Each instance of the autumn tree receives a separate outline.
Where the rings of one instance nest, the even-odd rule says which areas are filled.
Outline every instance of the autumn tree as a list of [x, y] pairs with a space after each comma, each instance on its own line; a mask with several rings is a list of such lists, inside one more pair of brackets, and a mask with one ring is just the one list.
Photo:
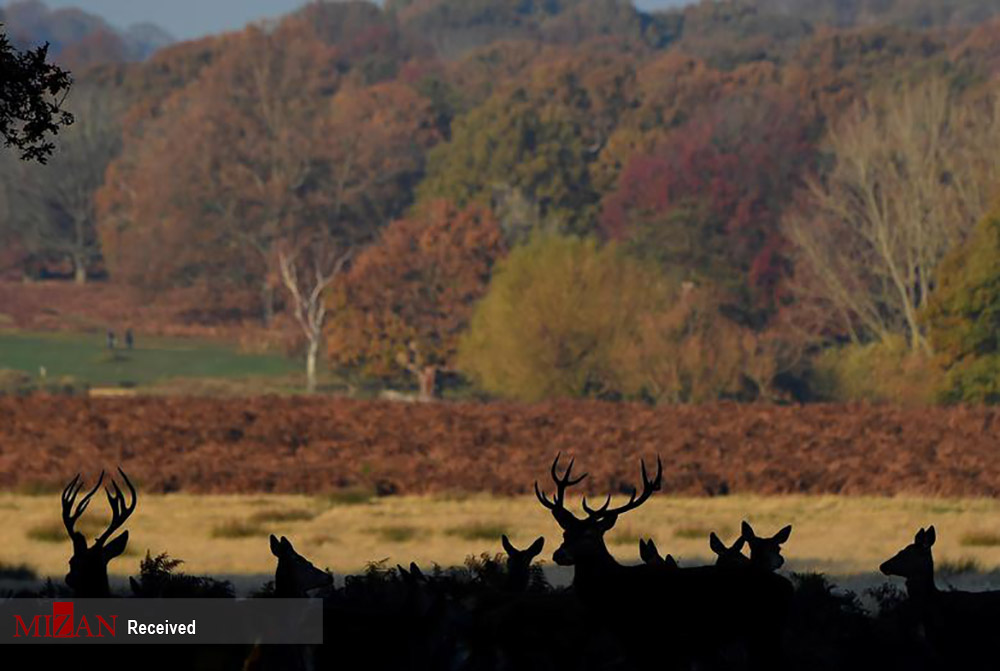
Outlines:
[[538, 218], [553, 230], [590, 231], [598, 196], [591, 184], [590, 165], [595, 161], [626, 107], [631, 104], [634, 94], [635, 70], [627, 55], [615, 49], [594, 48], [586, 50], [555, 49], [539, 57], [539, 62], [510, 85], [501, 88], [482, 104], [453, 121], [451, 141], [436, 148], [429, 157], [427, 178], [420, 188], [420, 198], [446, 198], [461, 204], [471, 202], [488, 203], [498, 194], [512, 194], [537, 208]]
[[3, 139], [5, 147], [18, 149], [23, 160], [32, 160], [44, 163], [54, 149], [53, 137], [63, 127], [70, 125], [73, 121], [72, 115], [61, 107], [72, 82], [70, 74], [47, 61], [48, 49], [47, 45], [24, 51], [18, 51], [10, 43], [5, 33], [0, 33], [0, 105], [0, 135]]
[[719, 310], [720, 302], [711, 290], [696, 288], [691, 282], [684, 282], [672, 292], [669, 300], [657, 309], [638, 314], [633, 332], [619, 340], [612, 352], [612, 358], [622, 392], [628, 395], [666, 403], [708, 402], [725, 397], [736, 397], [743, 391], [744, 347], [743, 335], [750, 332], [724, 317]]
[[[241, 283], [255, 277], [259, 287], [262, 320], [269, 323], [274, 306], [274, 243], [315, 206], [311, 201], [328, 193], [318, 175], [316, 125], [338, 81], [334, 52], [314, 39], [249, 28], [190, 84], [175, 94], [159, 123], [145, 129], [135, 156], [125, 156], [138, 165], [111, 169], [110, 193], [105, 194], [107, 213], [114, 212], [117, 222], [104, 228], [110, 246], [122, 235], [189, 243], [212, 236], [212, 245], [195, 251], [195, 266], [176, 264], [177, 258], [159, 261], [182, 273], [199, 273], [197, 255], [221, 253], [224, 257], [203, 267], [208, 272], [213, 266], [229, 273], [233, 243], [239, 246], [240, 277], [227, 278]], [[139, 256], [132, 278], [141, 282], [150, 261]], [[165, 162], [171, 178], [152, 184], [142, 183], [162, 170]], [[160, 226], [170, 228], [157, 235], [148, 229]]]
[[425, 205], [412, 216], [392, 223], [381, 234], [377, 242], [360, 254], [331, 297], [336, 312], [329, 329], [328, 348], [330, 358], [344, 366], [358, 367], [367, 374], [385, 379], [398, 379], [401, 373], [410, 374], [418, 380], [422, 398], [433, 396], [438, 371], [453, 368], [458, 338], [465, 329], [474, 306], [485, 291], [494, 265], [505, 251], [499, 225], [487, 209], [474, 205], [458, 208], [444, 200]]
[[557, 397], [603, 396], [621, 393], [620, 372], [616, 369], [615, 348], [637, 328], [639, 316], [663, 308], [670, 298], [670, 288], [658, 274], [622, 254], [614, 245], [598, 247], [596, 240], [538, 234], [530, 243], [515, 248], [496, 270], [488, 292], [477, 307], [459, 349], [458, 367], [489, 392], [528, 401]]
[[730, 95], [655, 141], [649, 149], [632, 154], [620, 174], [616, 190], [603, 200], [601, 229], [608, 238], [627, 242], [638, 253], [654, 259], [679, 279], [724, 284], [745, 311], [772, 307], [781, 278], [786, 275], [779, 221], [788, 193], [811, 168], [814, 154], [809, 128], [800, 115], [796, 103], [773, 86], [756, 92]]
[[784, 229], [795, 247], [798, 298], [803, 303], [817, 303], [854, 342], [886, 340], [891, 335], [905, 336], [912, 351], [926, 352], [930, 350], [918, 316], [936, 289], [936, 269], [943, 255], [962, 241], [988, 206], [992, 186], [1000, 181], [1000, 161], [992, 149], [1000, 140], [1000, 111], [996, 99], [960, 100], [945, 79], [934, 79], [911, 87], [876, 91], [830, 131], [827, 140], [836, 162], [827, 176], [807, 180], [799, 207], [789, 213]]
[[66, 108], [75, 115], [76, 122], [56, 138], [56, 153], [45, 166], [6, 160], [0, 162], [0, 174], [8, 192], [11, 214], [6, 221], [25, 250], [40, 258], [66, 258], [71, 262], [76, 283], [86, 282], [88, 270], [100, 257], [95, 221], [94, 194], [103, 183], [105, 169], [118, 152], [120, 144], [119, 118], [121, 111], [121, 94], [113, 84], [85, 79], [76, 83], [66, 102]]
[[[338, 241], [358, 239], [357, 230], [371, 231], [397, 214], [409, 203], [413, 187], [422, 171], [424, 153], [436, 136], [426, 101], [404, 84], [386, 83], [368, 87], [343, 84], [338, 50], [325, 44], [298, 22], [268, 33], [251, 28], [225, 46], [188, 86], [172, 95], [156, 119], [144, 121], [135, 140], [128, 139], [124, 158], [112, 167], [104, 201], [106, 243], [109, 249], [129, 248], [128, 254], [113, 254], [128, 267], [117, 269], [140, 283], [151, 274], [167, 284], [206, 281], [244, 289], [257, 284], [263, 320], [269, 323], [279, 288], [285, 284], [276, 253], [281, 242], [299, 239], [298, 228], [322, 225], [336, 232]], [[178, 245], [177, 255], [150, 259], [142, 248], [149, 243]]]

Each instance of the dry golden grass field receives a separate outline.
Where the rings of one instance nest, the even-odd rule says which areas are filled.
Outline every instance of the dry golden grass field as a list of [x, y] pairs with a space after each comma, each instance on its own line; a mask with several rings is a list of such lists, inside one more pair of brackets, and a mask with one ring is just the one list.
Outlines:
[[[499, 535], [506, 532], [516, 544], [525, 545], [539, 535], [547, 537], [542, 558], [549, 562], [561, 534], [547, 512], [531, 497], [503, 498], [480, 496], [370, 498], [349, 492], [331, 498], [284, 495], [227, 496], [141, 495], [137, 509], [127, 525], [130, 535], [127, 554], [111, 563], [111, 572], [120, 576], [138, 573], [139, 563], [147, 550], [185, 560], [184, 572], [215, 575], [264, 574], [273, 572], [274, 560], [268, 551], [267, 534], [285, 535], [317, 565], [341, 573], [357, 572], [370, 561], [388, 558], [391, 563], [415, 561], [424, 566], [461, 564], [466, 555], [500, 551]], [[709, 558], [707, 535], [714, 529], [728, 542], [737, 535], [741, 519], [748, 519], [760, 534], [771, 534], [790, 522], [795, 528], [784, 550], [791, 570], [814, 570], [840, 575], [874, 572], [880, 563], [910, 541], [918, 526], [936, 524], [939, 539], [934, 551], [940, 568], [965, 564], [983, 572], [1000, 568], [1000, 501], [989, 499], [932, 499], [817, 496], [685, 498], [659, 496], [623, 518], [609, 536], [611, 550], [623, 561], [638, 561], [637, 538], [652, 536], [662, 551], [672, 553], [684, 564], [699, 564]], [[61, 522], [58, 495], [29, 496], [4, 493], [0, 495], [0, 566], [26, 565], [42, 576], [63, 577], [71, 547]], [[79, 524], [89, 533], [98, 530], [107, 513], [105, 500], [96, 497]]]

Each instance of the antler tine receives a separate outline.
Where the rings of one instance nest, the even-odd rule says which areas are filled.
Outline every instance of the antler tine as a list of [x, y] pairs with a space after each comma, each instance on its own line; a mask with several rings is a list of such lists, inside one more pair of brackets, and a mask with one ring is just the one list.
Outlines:
[[572, 469], [575, 463], [575, 457], [571, 460], [561, 477], [558, 471], [558, 464], [561, 457], [561, 451], [554, 460], [550, 469], [552, 478], [556, 486], [556, 491], [551, 502], [548, 499], [539, 489], [537, 481], [535, 483], [535, 489], [536, 495], [541, 503], [547, 508], [552, 509], [563, 506], [564, 498], [566, 489], [579, 483], [589, 475], [585, 473], [576, 478], [572, 478]]
[[591, 517], [598, 517], [606, 511], [610, 505], [611, 501], [611, 495], [609, 494], [604, 504], [600, 508], [596, 510], [589, 508], [586, 498], [585, 496], [582, 501], [582, 506], [585, 512]]
[[134, 511], [137, 503], [136, 490], [120, 466], [118, 469], [130, 491], [132, 499], [131, 503], [127, 505], [125, 496], [116, 482], [112, 478], [112, 485], [114, 489], [113, 495], [110, 488], [104, 488], [112, 511], [112, 519], [107, 528], [95, 542], [99, 545], [103, 545], [113, 533], [119, 529]]
[[643, 460], [640, 461], [643, 484], [643, 489], [641, 494], [633, 487], [628, 502], [621, 506], [609, 509], [610, 494], [607, 503], [595, 512], [584, 506], [591, 518], [619, 515], [639, 507], [656, 491], [660, 489], [662, 484], [662, 464], [659, 455], [657, 461], [657, 472], [655, 478], [650, 480]]
[[555, 503], [550, 502], [546, 496], [546, 495], [541, 492], [537, 481], [535, 481], [534, 486], [535, 493], [537, 498], [541, 504], [548, 509], [552, 509], [556, 508]]
[[78, 472], [75, 477], [69, 482], [62, 492], [61, 499], [64, 506], [75, 498], [76, 494], [74, 490], [78, 491], [77, 486], [82, 475]]
[[83, 488], [84, 484], [79, 472], [63, 491], [61, 499], [62, 505], [62, 515], [65, 527], [72, 537], [75, 523], [87, 508], [92, 497], [100, 487], [104, 476], [104, 471], [102, 470], [98, 480], [93, 489], [88, 492], [73, 509], [74, 504], [79, 493]]

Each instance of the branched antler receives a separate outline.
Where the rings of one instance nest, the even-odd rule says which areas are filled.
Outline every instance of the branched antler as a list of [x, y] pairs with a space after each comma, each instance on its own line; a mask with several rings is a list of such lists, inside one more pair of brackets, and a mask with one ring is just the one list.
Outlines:
[[600, 519], [619, 515], [639, 507], [656, 491], [660, 489], [662, 484], [662, 464], [659, 455], [657, 461], [657, 472], [655, 477], [650, 481], [643, 459], [641, 462], [641, 473], [643, 484], [643, 490], [640, 496], [634, 486], [629, 500], [625, 505], [614, 508], [610, 508], [612, 498], [609, 494], [604, 504], [599, 509], [593, 509], [588, 506], [585, 496], [582, 502], [583, 507], [590, 519]]
[[109, 487], [104, 488], [112, 511], [112, 519], [107, 529], [96, 539], [96, 545], [101, 546], [119, 529], [135, 510], [137, 499], [136, 491], [124, 471], [119, 466], [118, 470], [129, 490], [132, 498], [131, 504], [127, 504], [125, 496], [116, 482], [112, 480], [114, 495]]
[[554, 517], [563, 529], [581, 521], [565, 508], [564, 503], [566, 489], [577, 484], [587, 477], [587, 472], [575, 479], [572, 478], [572, 470], [575, 459], [571, 460], [563, 475], [560, 477], [558, 473], [558, 463], [562, 453], [558, 453], [551, 467], [551, 475], [556, 487], [556, 491], [551, 502], [541, 491], [537, 481], [534, 485], [536, 496], [541, 504], [552, 512]]
[[76, 522], [86, 509], [91, 499], [101, 485], [104, 475], [103, 469], [99, 478], [93, 489], [89, 491], [77, 505], [74, 512], [73, 507], [77, 496], [84, 486], [79, 472], [63, 491], [61, 496], [62, 510], [62, 518], [68, 533], [76, 545], [78, 535], [74, 528]]

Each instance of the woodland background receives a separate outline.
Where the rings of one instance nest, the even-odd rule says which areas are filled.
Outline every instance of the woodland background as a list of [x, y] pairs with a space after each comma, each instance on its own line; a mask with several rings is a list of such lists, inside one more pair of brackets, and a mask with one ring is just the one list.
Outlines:
[[906, 403], [995, 402], [1000, 396], [1000, 209], [1000, 6], [991, 0], [767, 0], [699, 3], [679, 10], [640, 12], [625, 0], [388, 0], [384, 7], [366, 2], [317, 3], [245, 30], [179, 43], [151, 25], [122, 32], [83, 12], [21, 1], [2, 8], [3, 29], [19, 49], [50, 42], [49, 56], [75, 75], [65, 106], [77, 121], [58, 135], [56, 154], [44, 166], [7, 152], [0, 159], [0, 310], [11, 328], [72, 328], [44, 321], [62, 300], [110, 324], [127, 319], [140, 333], [208, 335], [305, 359], [310, 390], [322, 374], [364, 384], [530, 401], [572, 397], [655, 402], [863, 400]]

